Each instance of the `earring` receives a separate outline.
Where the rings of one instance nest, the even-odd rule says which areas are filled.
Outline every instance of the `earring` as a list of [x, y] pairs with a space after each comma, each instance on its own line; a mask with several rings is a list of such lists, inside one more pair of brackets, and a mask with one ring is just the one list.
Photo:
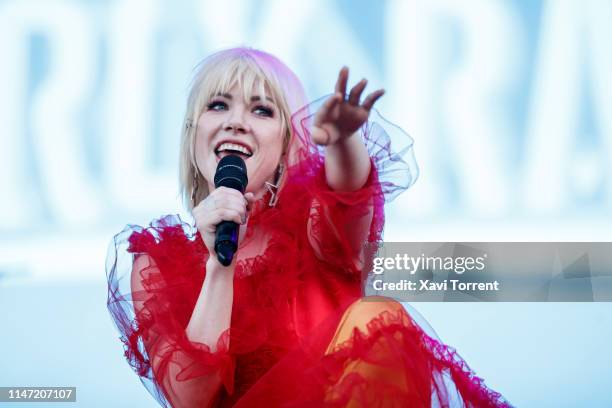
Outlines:
[[268, 204], [270, 207], [274, 207], [277, 203], [278, 199], [278, 189], [280, 185], [280, 181], [284, 171], [284, 167], [283, 163], [280, 163], [277, 170], [277, 176], [276, 174], [275, 184], [266, 181], [265, 186], [270, 193], [271, 193], [271, 197]]
[[195, 207], [196, 205], [196, 197], [198, 186], [197, 174], [198, 172], [196, 167], [194, 165], [193, 172], [193, 183], [192, 187], [191, 196], [192, 206]]

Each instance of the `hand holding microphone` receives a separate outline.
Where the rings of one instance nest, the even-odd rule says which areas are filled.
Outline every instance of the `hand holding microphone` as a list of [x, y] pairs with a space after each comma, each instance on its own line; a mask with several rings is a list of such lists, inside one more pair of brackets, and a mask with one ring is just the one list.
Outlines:
[[254, 197], [252, 193], [243, 194], [248, 182], [246, 167], [243, 160], [239, 156], [231, 155], [222, 158], [218, 164], [215, 176], [215, 189], [200, 203], [194, 208], [192, 213], [204, 242], [211, 256], [216, 256], [222, 265], [229, 266], [246, 231], [246, 224], [248, 205], [254, 201]]

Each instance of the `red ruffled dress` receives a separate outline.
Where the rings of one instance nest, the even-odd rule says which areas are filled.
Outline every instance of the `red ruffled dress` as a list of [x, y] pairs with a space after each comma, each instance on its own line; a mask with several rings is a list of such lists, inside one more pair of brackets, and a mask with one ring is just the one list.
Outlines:
[[[356, 329], [348, 340], [326, 353], [347, 308], [362, 296], [362, 273], [351, 253], [345, 227], [365, 219], [369, 224], [368, 242], [381, 241], [384, 219], [383, 202], [406, 188], [397, 182], [402, 174], [414, 180], [415, 170], [400, 156], [390, 151], [388, 135], [371, 122], [362, 133], [372, 161], [372, 170], [365, 187], [353, 192], [337, 192], [330, 190], [325, 181], [322, 154], [317, 150], [312, 150], [288, 170], [286, 182], [275, 207], [267, 207], [267, 195], [252, 208], [243, 245], [250, 239], [255, 228], [266, 229], [271, 238], [263, 254], [237, 262], [234, 279], [234, 299], [230, 329], [220, 336], [215, 353], [204, 344], [190, 341], [185, 332], [206, 275], [205, 265], [209, 255], [198, 231], [177, 216], [168, 215], [153, 222], [146, 228], [129, 225], [113, 239], [107, 262], [108, 307], [121, 336], [128, 362], [161, 406], [172, 407], [173, 381], [185, 381], [215, 374], [220, 376], [222, 384], [219, 391], [202, 386], [197, 392], [217, 392], [214, 407], [344, 407], [349, 402], [355, 407], [510, 407], [500, 394], [487, 388], [452, 348], [427, 335], [405, 310], [381, 313], [370, 321], [365, 331]], [[154, 259], [157, 267], [143, 270], [139, 278], [144, 289], [132, 292], [130, 284], [133, 262], [137, 254], [147, 254]], [[346, 375], [346, 368], [362, 361], [377, 367], [389, 375], [373, 379], [354, 374]], [[409, 386], [396, 387], [390, 377], [405, 378]], [[320, 258], [314, 253], [312, 239], [318, 243]], [[140, 302], [139, 314], [135, 313], [134, 302]], [[163, 346], [155, 347], [152, 341], [164, 341]], [[156, 362], [152, 363], [151, 350], [154, 346]]]

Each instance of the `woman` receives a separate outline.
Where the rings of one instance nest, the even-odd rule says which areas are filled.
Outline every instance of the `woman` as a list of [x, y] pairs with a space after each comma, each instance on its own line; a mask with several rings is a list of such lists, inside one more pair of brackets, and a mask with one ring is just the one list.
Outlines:
[[[232, 406], [351, 407], [508, 406], [498, 393], [488, 390], [453, 351], [425, 334], [400, 304], [384, 297], [361, 298], [362, 244], [381, 241], [384, 202], [407, 188], [417, 178], [410, 143], [401, 155], [391, 152], [385, 123], [371, 108], [384, 92], [378, 90], [360, 100], [367, 82], [363, 79], [347, 93], [348, 68], [341, 69], [333, 96], [308, 106], [299, 80], [280, 60], [266, 53], [248, 48], [235, 48], [212, 54], [198, 67], [189, 95], [182, 139], [180, 177], [183, 196], [195, 221], [194, 229], [175, 216], [167, 216], [144, 228], [130, 226], [116, 236], [108, 265], [109, 294], [108, 307], [121, 333], [127, 359], [162, 406], [185, 407]], [[228, 154], [240, 155], [247, 165], [248, 183], [245, 194], [212, 184], [218, 161]], [[222, 266], [214, 251], [216, 225], [225, 220], [240, 224], [238, 253], [229, 266]]]

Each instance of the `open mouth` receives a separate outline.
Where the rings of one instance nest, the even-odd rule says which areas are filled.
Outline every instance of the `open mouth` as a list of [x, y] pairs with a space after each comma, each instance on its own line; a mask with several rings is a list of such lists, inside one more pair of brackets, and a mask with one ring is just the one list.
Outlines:
[[237, 155], [245, 160], [253, 155], [252, 151], [247, 147], [239, 144], [226, 142], [220, 144], [214, 151], [218, 158], [222, 158], [229, 155]]

